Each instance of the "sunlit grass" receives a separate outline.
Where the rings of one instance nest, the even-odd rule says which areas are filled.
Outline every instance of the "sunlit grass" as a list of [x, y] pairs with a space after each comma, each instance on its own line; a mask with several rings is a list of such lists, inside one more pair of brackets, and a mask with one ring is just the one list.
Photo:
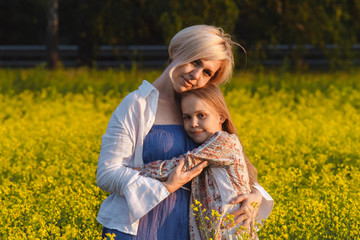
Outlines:
[[[258, 169], [260, 182], [275, 200], [275, 207], [260, 234], [261, 239], [357, 239], [360, 233], [360, 181], [360, 123], [360, 72], [312, 73], [249, 72], [235, 74], [230, 84], [222, 87], [233, 119], [239, 132], [239, 136], [250, 159]], [[102, 136], [112, 113], [125, 95], [139, 86], [144, 78], [153, 82], [161, 71], [138, 71], [69, 69], [52, 72], [40, 68], [24, 70], [0, 70], [0, 207], [0, 236], [4, 239], [100, 239], [101, 226], [95, 220], [100, 204], [107, 194], [96, 187], [96, 165]]]

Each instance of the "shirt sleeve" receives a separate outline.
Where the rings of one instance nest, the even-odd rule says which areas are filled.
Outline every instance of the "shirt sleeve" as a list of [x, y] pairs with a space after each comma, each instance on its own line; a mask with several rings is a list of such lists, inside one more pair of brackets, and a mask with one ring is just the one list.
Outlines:
[[125, 98], [115, 111], [110, 120], [105, 134], [103, 134], [97, 170], [97, 183], [100, 188], [108, 192], [118, 194], [126, 199], [129, 208], [132, 221], [136, 221], [169, 195], [169, 193], [163, 184], [158, 180], [139, 175], [138, 171], [133, 169], [134, 165], [135, 152], [137, 135], [139, 131], [139, 121], [137, 116], [142, 113], [134, 103], [134, 99]]
[[258, 214], [258, 215], [255, 220], [256, 220], [257, 223], [261, 223], [261, 225], [264, 225], [264, 221], [267, 219], [271, 212], [273, 208], [274, 204], [274, 202], [272, 198], [262, 186], [257, 183], [253, 186], [253, 187], [260, 191], [260, 192], [262, 195], [262, 201], [259, 207]]

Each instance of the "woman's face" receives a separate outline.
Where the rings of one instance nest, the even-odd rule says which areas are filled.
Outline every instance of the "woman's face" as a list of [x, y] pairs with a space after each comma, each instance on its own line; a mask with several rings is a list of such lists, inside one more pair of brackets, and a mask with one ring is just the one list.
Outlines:
[[216, 73], [220, 68], [222, 64], [222, 60], [210, 60], [200, 59], [189, 63], [176, 67], [173, 72], [173, 86], [176, 92], [181, 93], [189, 90], [203, 87]]
[[182, 97], [181, 106], [183, 114], [184, 128], [187, 133], [196, 143], [201, 144], [205, 142], [209, 137], [218, 131], [222, 131], [222, 123], [225, 121], [219, 115], [215, 109], [210, 106], [204, 101], [200, 98], [192, 94]]

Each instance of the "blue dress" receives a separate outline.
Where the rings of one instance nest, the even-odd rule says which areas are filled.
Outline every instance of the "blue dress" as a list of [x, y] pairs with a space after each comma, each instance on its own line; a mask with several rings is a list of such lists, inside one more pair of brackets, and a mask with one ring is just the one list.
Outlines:
[[[166, 240], [170, 239], [175, 240], [185, 240], [189, 238], [188, 222], [189, 218], [188, 214], [189, 208], [190, 192], [181, 188], [172, 194], [171, 194], [154, 208], [150, 212], [140, 219], [139, 224], [138, 232], [137, 236], [126, 234], [115, 230], [104, 228], [103, 233], [103, 239], [105, 233], [115, 233], [116, 237], [115, 240], [144, 240]], [[196, 145], [187, 135], [182, 125], [154, 125], [144, 140], [143, 155], [143, 160], [145, 164], [158, 160], [165, 160], [173, 158], [193, 149]], [[185, 187], [190, 188], [190, 183], [186, 183]]]

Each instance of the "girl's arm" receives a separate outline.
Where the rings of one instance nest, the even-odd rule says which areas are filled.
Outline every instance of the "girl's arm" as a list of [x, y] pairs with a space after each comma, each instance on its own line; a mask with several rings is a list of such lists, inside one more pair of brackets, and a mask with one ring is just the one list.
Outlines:
[[187, 171], [193, 168], [199, 164], [205, 161], [208, 163], [208, 166], [218, 167], [235, 164], [237, 154], [234, 154], [234, 151], [238, 151], [236, 143], [232, 144], [234, 136], [228, 134], [224, 132], [218, 132], [213, 135], [204, 143], [199, 147], [192, 151], [170, 160], [158, 160], [147, 164], [143, 166], [140, 170], [140, 174], [148, 177], [155, 178], [161, 181], [165, 181], [168, 177], [173, 169], [178, 165], [181, 160], [185, 160], [184, 166], [182, 170]]
[[155, 178], [161, 181], [166, 181], [168, 178], [173, 169], [178, 165], [181, 159], [185, 159], [183, 154], [180, 157], [174, 158], [170, 160], [157, 160], [142, 166], [139, 170], [140, 170], [140, 175], [143, 175], [147, 177], [154, 178]]
[[[189, 170], [200, 162], [207, 161], [209, 166], [221, 166], [233, 164], [237, 161], [236, 154], [234, 155], [234, 151], [243, 151], [241, 144], [239, 149], [238, 141], [235, 140], [236, 136], [227, 134], [222, 132], [218, 132], [212, 136], [209, 140], [199, 147], [190, 152], [172, 160], [160, 160], [143, 166], [140, 174], [154, 178], [162, 179], [160, 180], [165, 181], [173, 168], [180, 162], [181, 158], [185, 158], [185, 163], [183, 171]], [[251, 217], [252, 214], [256, 216], [256, 221], [260, 223], [268, 217], [272, 210], [274, 202], [270, 195], [266, 191], [266, 190], [256, 183], [253, 187], [251, 192], [246, 194], [242, 194], [233, 199], [232, 204], [236, 204], [241, 203], [241, 207], [230, 213], [235, 216], [234, 226], [244, 221], [243, 225], [247, 227], [253, 224]], [[253, 202], [258, 202], [259, 206], [259, 209], [254, 209], [252, 205]]]

